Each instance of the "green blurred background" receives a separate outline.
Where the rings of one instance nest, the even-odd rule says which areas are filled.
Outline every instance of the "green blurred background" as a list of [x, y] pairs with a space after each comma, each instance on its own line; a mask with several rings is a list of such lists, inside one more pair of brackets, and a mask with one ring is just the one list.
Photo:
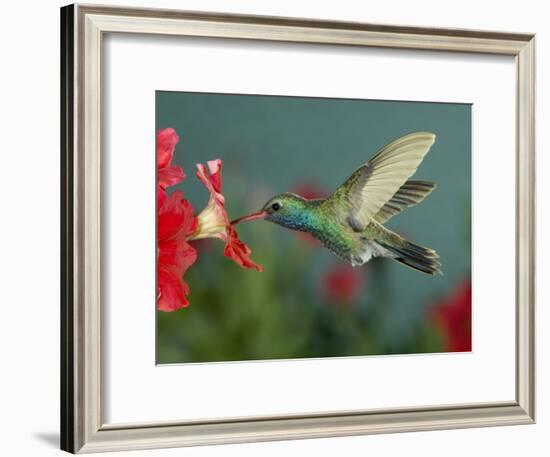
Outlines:
[[191, 289], [189, 307], [170, 313], [157, 312], [157, 363], [224, 361], [454, 351], [471, 350], [470, 233], [471, 173], [471, 105], [459, 104], [194, 93], [159, 91], [156, 95], [157, 129], [173, 127], [181, 137], [172, 163], [183, 166], [188, 178], [172, 189], [182, 189], [198, 214], [208, 202], [208, 192], [195, 176], [195, 164], [218, 158], [223, 160], [223, 190], [230, 219], [258, 209], [274, 194], [288, 190], [313, 196], [330, 193], [386, 143], [413, 131], [432, 131], [438, 136], [436, 142], [413, 178], [435, 181], [439, 187], [423, 202], [388, 221], [387, 226], [415, 242], [436, 249], [441, 257], [444, 276], [429, 277], [386, 259], [374, 259], [365, 266], [353, 269], [307, 237], [263, 221], [238, 226], [240, 237], [252, 248], [252, 259], [264, 266], [264, 273], [242, 269], [223, 255], [223, 243], [217, 239], [195, 242], [200, 256], [184, 277]]

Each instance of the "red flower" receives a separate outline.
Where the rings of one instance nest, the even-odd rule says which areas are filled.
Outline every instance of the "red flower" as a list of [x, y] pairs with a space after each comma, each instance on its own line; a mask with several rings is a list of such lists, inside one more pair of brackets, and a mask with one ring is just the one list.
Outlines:
[[176, 132], [173, 128], [167, 128], [157, 132], [157, 172], [158, 184], [162, 189], [176, 184], [183, 180], [185, 176], [183, 169], [179, 166], [174, 166], [171, 164], [176, 144], [179, 142], [179, 138]]
[[324, 276], [323, 281], [323, 292], [329, 302], [341, 305], [349, 305], [358, 299], [361, 293], [363, 286], [364, 278], [360, 271], [350, 265], [342, 264], [334, 265]]
[[313, 199], [324, 198], [328, 197], [329, 193], [325, 190], [316, 184], [310, 181], [306, 181], [294, 187], [293, 192], [309, 200]]
[[184, 274], [197, 258], [196, 250], [188, 244], [187, 237], [196, 230], [197, 220], [193, 213], [193, 209], [190, 203], [183, 198], [182, 192], [177, 191], [168, 196], [160, 187], [157, 191], [157, 205], [158, 210], [157, 223], [157, 309], [164, 311], [173, 311], [188, 305], [187, 295], [189, 294], [189, 288], [182, 278]]
[[264, 270], [261, 265], [257, 264], [250, 259], [251, 249], [239, 239], [237, 232], [233, 226], [229, 224], [226, 228], [226, 245], [224, 249], [224, 255], [229, 258], [233, 259], [240, 266], [248, 269], [253, 268], [260, 272]]
[[197, 164], [197, 176], [206, 187], [210, 193], [210, 198], [207, 206], [198, 216], [198, 226], [196, 231], [189, 239], [198, 239], [211, 237], [215, 237], [223, 240], [226, 244], [224, 251], [224, 255], [231, 259], [244, 268], [254, 268], [258, 271], [263, 271], [263, 267], [250, 259], [251, 249], [240, 240], [235, 229], [231, 224], [225, 208], [225, 199], [222, 193], [222, 161], [218, 159], [216, 160], [207, 162], [208, 169], [202, 164]]
[[470, 352], [472, 347], [471, 336], [471, 301], [472, 291], [470, 278], [457, 286], [450, 296], [441, 301], [436, 308], [432, 310], [432, 317], [440, 328], [444, 336], [446, 350], [450, 352]]
[[197, 165], [199, 171], [197, 175], [210, 192], [210, 200], [206, 208], [196, 218], [193, 208], [180, 191], [176, 191], [168, 196], [164, 188], [177, 184], [184, 179], [185, 175], [181, 167], [172, 165], [173, 154], [179, 138], [174, 129], [168, 128], [157, 132], [157, 256], [157, 309], [163, 311], [173, 311], [188, 306], [189, 288], [182, 277], [197, 258], [197, 251], [188, 241], [209, 238], [220, 238], [226, 242], [224, 254], [245, 268], [254, 268], [260, 272], [264, 269], [250, 259], [251, 249], [239, 239], [236, 231], [229, 221], [225, 208], [225, 201], [222, 193], [221, 160], [208, 162], [209, 174], [203, 164]]

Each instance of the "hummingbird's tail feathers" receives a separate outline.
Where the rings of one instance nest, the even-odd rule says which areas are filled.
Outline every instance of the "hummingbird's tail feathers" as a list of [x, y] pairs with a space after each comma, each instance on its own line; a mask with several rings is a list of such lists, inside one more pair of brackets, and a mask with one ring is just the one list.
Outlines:
[[403, 184], [393, 196], [379, 211], [375, 216], [375, 220], [382, 224], [406, 208], [421, 202], [426, 197], [435, 189], [436, 185], [435, 183], [427, 181], [413, 180], [409, 180], [404, 184]]
[[438, 254], [435, 250], [421, 246], [405, 240], [403, 240], [405, 244], [398, 246], [394, 246], [380, 243], [382, 246], [393, 254], [392, 258], [397, 261], [418, 271], [431, 275], [442, 274], [440, 269], [441, 265]]

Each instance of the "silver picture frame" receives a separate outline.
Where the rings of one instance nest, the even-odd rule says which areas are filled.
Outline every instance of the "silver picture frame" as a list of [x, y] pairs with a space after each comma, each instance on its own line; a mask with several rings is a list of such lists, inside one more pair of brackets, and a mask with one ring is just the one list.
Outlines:
[[[306, 438], [534, 423], [535, 417], [535, 139], [534, 133], [535, 79], [535, 39], [534, 35], [468, 30], [427, 28], [195, 12], [82, 5], [72, 5], [61, 8], [61, 315], [61, 449], [78, 453]], [[113, 425], [104, 423], [102, 398], [101, 267], [101, 124], [100, 120], [102, 47], [104, 34], [113, 33], [184, 36], [347, 45], [407, 50], [430, 50], [514, 56], [516, 71], [516, 240], [515, 253], [516, 269], [515, 400], [509, 402], [430, 406], [421, 408], [404, 408], [266, 417], [246, 417], [224, 420]]]

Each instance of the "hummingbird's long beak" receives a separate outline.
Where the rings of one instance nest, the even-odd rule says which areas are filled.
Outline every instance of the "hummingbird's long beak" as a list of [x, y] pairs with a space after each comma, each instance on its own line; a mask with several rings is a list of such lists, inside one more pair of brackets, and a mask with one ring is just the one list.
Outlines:
[[264, 219], [268, 214], [266, 211], [262, 210], [257, 212], [256, 212], [246, 216], [241, 217], [232, 221], [231, 220], [231, 225], [234, 225], [243, 222], [256, 220], [260, 219]]

